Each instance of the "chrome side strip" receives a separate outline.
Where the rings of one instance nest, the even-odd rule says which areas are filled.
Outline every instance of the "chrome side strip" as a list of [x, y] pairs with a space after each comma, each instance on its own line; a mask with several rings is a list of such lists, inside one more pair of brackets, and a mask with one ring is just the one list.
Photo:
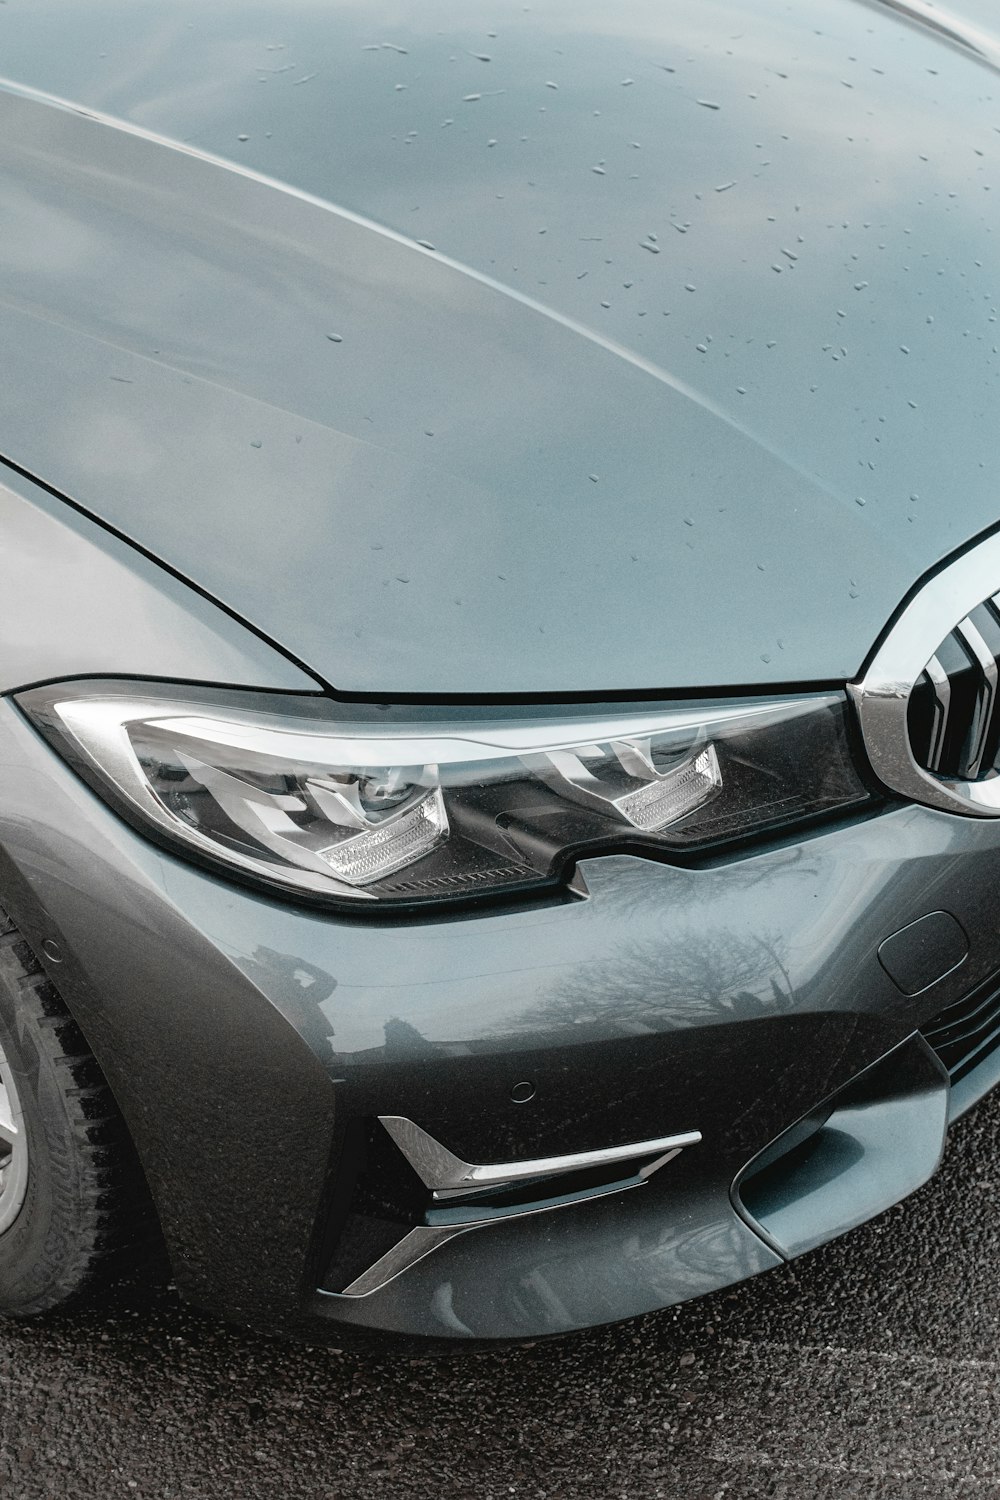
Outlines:
[[463, 1161], [408, 1118], [388, 1116], [379, 1119], [426, 1186], [437, 1195], [505, 1187], [536, 1177], [549, 1177], [671, 1153], [701, 1142], [701, 1132], [693, 1131], [622, 1146], [602, 1148], [581, 1153], [495, 1164], [474, 1164]]
[[973, 656], [982, 674], [982, 678], [977, 697], [976, 712], [971, 734], [969, 754], [964, 774], [972, 779], [979, 775], [997, 691], [998, 675], [997, 665], [992, 653], [975, 624], [967, 617], [956, 626], [956, 631]]

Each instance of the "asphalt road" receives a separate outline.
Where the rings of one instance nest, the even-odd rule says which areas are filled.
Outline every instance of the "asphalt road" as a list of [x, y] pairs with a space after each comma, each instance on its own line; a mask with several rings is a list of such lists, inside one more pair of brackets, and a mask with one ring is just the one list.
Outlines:
[[245, 1334], [183, 1310], [165, 1291], [152, 1299], [134, 1293], [44, 1324], [0, 1325], [0, 1493], [4, 1500], [99, 1500], [116, 1496], [215, 1500], [367, 1500], [529, 1497], [539, 1500], [712, 1500], [716, 1497], [1000, 1496], [1000, 1098], [956, 1126], [940, 1175], [909, 1202], [840, 1242], [735, 1291], [623, 1326], [525, 1348], [433, 1360], [304, 1348]]

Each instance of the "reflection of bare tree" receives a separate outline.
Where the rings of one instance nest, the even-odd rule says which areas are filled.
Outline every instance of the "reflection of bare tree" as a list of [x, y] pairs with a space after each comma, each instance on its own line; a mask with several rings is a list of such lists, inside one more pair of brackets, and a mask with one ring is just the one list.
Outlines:
[[519, 1029], [562, 1030], [567, 1024], [592, 1025], [603, 1034], [631, 1035], [701, 1025], [742, 1016], [770, 1015], [791, 1009], [794, 997], [790, 978], [782, 957], [781, 938], [776, 934], [739, 934], [721, 930], [709, 936], [679, 936], [668, 944], [633, 943], [624, 947], [611, 959], [582, 967], [570, 978], [564, 978], [544, 1000], [518, 1018]]
[[651, 860], [625, 856], [608, 856], [600, 861], [582, 862], [581, 869], [588, 886], [599, 896], [603, 910], [631, 918], [652, 908], [658, 911], [684, 909], [719, 900], [736, 886], [742, 898], [754, 886], [774, 883], [784, 877], [799, 882], [819, 879], [820, 870], [815, 859], [807, 858], [806, 850], [801, 844], [767, 851], [765, 858], [735, 860], [731, 863], [693, 870], [666, 865], [651, 868]]
[[438, 1056], [442, 1050], [441, 1046], [430, 1041], [411, 1023], [398, 1017], [392, 1017], [384, 1023], [385, 1051], [387, 1055], [402, 1054], [409, 1058]]

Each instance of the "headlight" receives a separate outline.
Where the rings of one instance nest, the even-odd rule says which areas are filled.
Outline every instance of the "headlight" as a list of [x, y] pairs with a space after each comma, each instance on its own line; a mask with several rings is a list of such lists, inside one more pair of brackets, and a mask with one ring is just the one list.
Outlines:
[[323, 699], [112, 683], [76, 683], [24, 692], [18, 704], [61, 754], [129, 820], [172, 846], [258, 881], [350, 902], [408, 903], [557, 884], [577, 855], [619, 849], [660, 853], [705, 849], [868, 800], [849, 755], [843, 696], [833, 694], [632, 711], [567, 709], [557, 719], [538, 710], [497, 710], [494, 718], [451, 720], [452, 710], [360, 708]]

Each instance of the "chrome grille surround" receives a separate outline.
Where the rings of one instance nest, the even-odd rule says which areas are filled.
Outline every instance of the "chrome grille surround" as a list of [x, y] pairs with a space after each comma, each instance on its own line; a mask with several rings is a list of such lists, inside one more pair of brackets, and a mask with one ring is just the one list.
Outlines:
[[[990, 766], [983, 772], [983, 755], [999, 699], [997, 661], [970, 615], [982, 605], [1000, 606], [1000, 535], [993, 535], [953, 561], [923, 585], [892, 626], [861, 681], [848, 686], [858, 712], [865, 746], [876, 775], [888, 788], [927, 806], [976, 817], [1000, 817], [1000, 774]], [[969, 723], [965, 776], [938, 774], [952, 705], [952, 683], [936, 655], [952, 635], [960, 641], [978, 677], [975, 708]], [[913, 751], [908, 716], [912, 692], [925, 672], [936, 702], [927, 765], [920, 765]]]

